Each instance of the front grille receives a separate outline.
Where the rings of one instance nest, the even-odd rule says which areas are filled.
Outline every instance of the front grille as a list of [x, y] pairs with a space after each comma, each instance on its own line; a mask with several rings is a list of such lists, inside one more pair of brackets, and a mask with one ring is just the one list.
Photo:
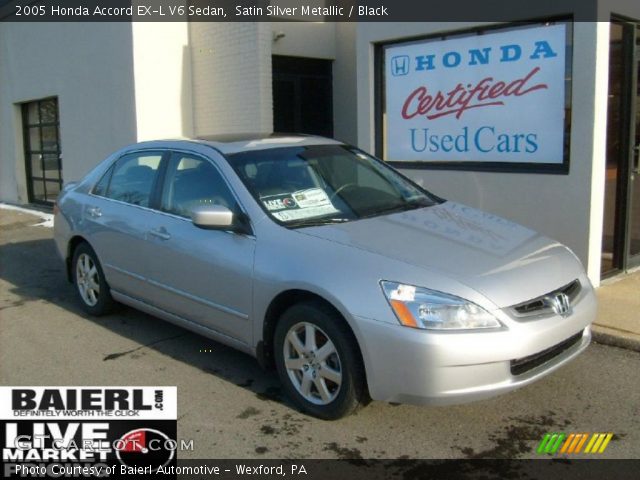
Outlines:
[[583, 336], [583, 332], [579, 332], [579, 333], [554, 346], [532, 355], [518, 359], [511, 360], [510, 364], [510, 368], [512, 375], [521, 375], [553, 359], [579, 342]]
[[521, 318], [534, 316], [549, 315], [554, 313], [549, 299], [561, 293], [563, 293], [567, 295], [572, 306], [574, 304], [581, 290], [581, 286], [580, 281], [577, 279], [563, 287], [536, 298], [511, 307], [512, 311], [516, 317]]

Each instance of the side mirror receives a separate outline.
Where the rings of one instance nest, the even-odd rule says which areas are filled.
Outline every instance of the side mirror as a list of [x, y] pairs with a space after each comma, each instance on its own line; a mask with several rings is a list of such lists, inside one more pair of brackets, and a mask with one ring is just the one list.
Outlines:
[[192, 223], [199, 228], [217, 230], [234, 231], [232, 232], [247, 234], [252, 232], [248, 225], [248, 221], [244, 219], [244, 214], [236, 214], [227, 207], [220, 205], [208, 205], [197, 207], [193, 209], [191, 215]]

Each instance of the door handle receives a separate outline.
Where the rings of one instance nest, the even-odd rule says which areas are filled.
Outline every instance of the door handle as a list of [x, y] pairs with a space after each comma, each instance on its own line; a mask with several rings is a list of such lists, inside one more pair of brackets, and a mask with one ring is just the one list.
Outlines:
[[149, 230], [149, 234], [152, 236], [156, 237], [163, 240], [168, 240], [172, 237], [171, 236], [166, 230], [163, 226], [159, 229], [153, 229]]
[[102, 216], [102, 213], [100, 208], [98, 207], [89, 207], [87, 210], [88, 215], [94, 218], [98, 218]]

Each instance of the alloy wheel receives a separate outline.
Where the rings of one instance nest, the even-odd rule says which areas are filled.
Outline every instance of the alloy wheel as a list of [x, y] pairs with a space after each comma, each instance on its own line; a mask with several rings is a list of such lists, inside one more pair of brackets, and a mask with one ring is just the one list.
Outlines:
[[76, 281], [78, 290], [82, 299], [87, 305], [92, 307], [96, 305], [99, 300], [100, 288], [99, 275], [97, 267], [92, 258], [87, 253], [82, 253], [78, 258], [76, 264]]
[[327, 334], [316, 325], [306, 322], [301, 322], [292, 326], [286, 334], [283, 348], [285, 369], [294, 387], [305, 400], [317, 405], [326, 405], [332, 402], [339, 394], [343, 378], [341, 362], [338, 352], [334, 344]]

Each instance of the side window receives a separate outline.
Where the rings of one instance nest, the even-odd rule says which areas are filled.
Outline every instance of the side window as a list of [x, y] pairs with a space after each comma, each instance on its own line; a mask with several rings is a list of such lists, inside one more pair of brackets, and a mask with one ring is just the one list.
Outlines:
[[114, 168], [112, 176], [105, 197], [140, 206], [148, 207], [154, 182], [162, 157], [161, 153], [153, 152], [155, 153], [143, 153], [128, 155], [118, 160]]
[[100, 196], [106, 196], [106, 195], [110, 180], [112, 176], [114, 168], [113, 164], [102, 177], [98, 183], [94, 186], [92, 194]]
[[173, 154], [166, 175], [162, 194], [161, 209], [166, 212], [185, 217], [190, 217], [193, 208], [203, 205], [221, 205], [235, 211], [237, 207], [233, 196], [219, 172], [211, 163], [203, 159], [184, 154]]

